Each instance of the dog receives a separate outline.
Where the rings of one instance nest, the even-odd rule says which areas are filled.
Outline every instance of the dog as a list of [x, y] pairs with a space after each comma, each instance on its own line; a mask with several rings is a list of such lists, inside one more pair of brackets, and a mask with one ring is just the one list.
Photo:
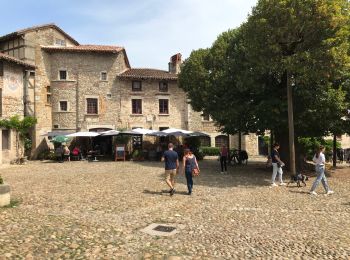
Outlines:
[[302, 182], [306, 187], [306, 181], [308, 180], [308, 176], [304, 175], [300, 173], [296, 175], [293, 175], [291, 176], [291, 180], [287, 183], [287, 187], [290, 183], [295, 183], [295, 182], [297, 183], [297, 187], [301, 187], [301, 183], [299, 182]]

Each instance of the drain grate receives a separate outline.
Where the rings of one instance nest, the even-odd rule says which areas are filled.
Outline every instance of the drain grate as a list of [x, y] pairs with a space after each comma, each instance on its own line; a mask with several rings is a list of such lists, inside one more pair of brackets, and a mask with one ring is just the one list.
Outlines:
[[155, 236], [171, 236], [179, 232], [178, 227], [181, 229], [182, 228], [176, 225], [171, 225], [160, 223], [153, 223], [143, 229], [141, 229], [141, 231], [150, 235]]
[[170, 226], [159, 225], [154, 228], [152, 229], [156, 231], [171, 233], [169, 232], [171, 232], [177, 228]]

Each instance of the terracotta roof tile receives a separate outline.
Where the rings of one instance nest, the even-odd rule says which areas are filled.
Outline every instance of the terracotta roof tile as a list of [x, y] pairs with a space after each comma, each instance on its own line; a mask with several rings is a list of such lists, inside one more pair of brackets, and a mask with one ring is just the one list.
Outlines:
[[0, 60], [4, 60], [10, 62], [12, 62], [25, 67], [28, 68], [36, 68], [36, 66], [31, 64], [18, 59], [8, 55], [0, 52]]
[[31, 27], [19, 30], [8, 34], [0, 37], [0, 41], [10, 39], [24, 34], [29, 32], [41, 29], [49, 28], [53, 28], [60, 32], [72, 41], [74, 44], [79, 45], [79, 44], [75, 39], [65, 32], [63, 30], [53, 23], [48, 23], [50, 24], [45, 24]]
[[143, 68], [132, 68], [120, 74], [118, 77], [124, 79], [150, 79], [169, 80], [177, 80], [177, 75], [173, 73], [170, 73], [167, 71], [155, 69]]
[[81, 45], [77, 46], [42, 46], [42, 50], [43, 49], [49, 52], [60, 52], [58, 51], [65, 52], [100, 52], [113, 53], [117, 53], [124, 50], [124, 48], [122, 47], [117, 46], [97, 45]]

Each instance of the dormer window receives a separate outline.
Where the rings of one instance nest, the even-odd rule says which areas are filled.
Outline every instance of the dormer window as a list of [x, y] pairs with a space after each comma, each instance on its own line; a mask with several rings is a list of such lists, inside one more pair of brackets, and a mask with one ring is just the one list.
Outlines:
[[65, 40], [56, 38], [55, 41], [55, 45], [58, 46], [66, 46], [66, 41]]
[[132, 91], [142, 91], [142, 86], [141, 81], [133, 81], [132, 84]]

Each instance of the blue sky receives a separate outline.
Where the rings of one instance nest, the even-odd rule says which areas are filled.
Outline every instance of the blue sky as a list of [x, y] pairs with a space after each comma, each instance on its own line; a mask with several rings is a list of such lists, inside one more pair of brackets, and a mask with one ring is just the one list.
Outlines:
[[95, 44], [116, 45], [125, 47], [129, 59], [132, 67], [167, 69], [167, 65], [171, 56], [179, 52], [187, 58], [193, 49], [210, 47], [220, 33], [231, 28], [235, 28], [245, 21], [252, 8], [258, 0], [140, 0], [34, 0], [26, 0], [18, 1], [0, 0], [1, 11], [0, 36], [24, 28], [47, 23], [55, 23], [74, 38], [81, 44]]

